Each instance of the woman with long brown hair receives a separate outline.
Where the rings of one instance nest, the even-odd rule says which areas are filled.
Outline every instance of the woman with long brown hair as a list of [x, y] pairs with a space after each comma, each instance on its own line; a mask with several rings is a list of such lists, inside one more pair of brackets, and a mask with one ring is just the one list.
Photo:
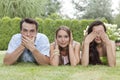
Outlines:
[[73, 66], [77, 65], [78, 63], [79, 65], [80, 59], [80, 43], [76, 41], [73, 40], [72, 34], [69, 28], [65, 26], [60, 26], [56, 31], [56, 33], [55, 42], [51, 43], [50, 50], [50, 64], [54, 66], [63, 65], [69, 64]]
[[94, 64], [92, 65], [101, 64], [108, 64], [110, 66], [115, 66], [116, 62], [116, 54], [115, 49], [116, 51], [115, 46], [115, 42], [109, 39], [107, 34], [106, 33], [106, 28], [103, 22], [99, 21], [93, 21], [95, 22], [91, 23], [87, 31], [87, 34], [83, 43], [82, 58], [82, 62], [81, 60], [82, 65], [87, 66], [89, 64]]

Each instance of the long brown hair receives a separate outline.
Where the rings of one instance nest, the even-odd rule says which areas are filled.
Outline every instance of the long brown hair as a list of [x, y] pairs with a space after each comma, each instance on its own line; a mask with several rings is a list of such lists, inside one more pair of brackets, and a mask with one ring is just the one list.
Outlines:
[[[94, 40], [90, 43], [89, 50], [89, 64], [94, 64], [92, 65], [98, 64], [102, 64], [101, 60], [100, 59], [99, 54], [96, 47], [97, 45], [97, 44]], [[94, 21], [94, 22], [90, 24], [88, 30], [87, 31], [89, 35], [92, 31], [93, 29], [93, 27], [100, 25], [102, 25], [104, 28], [105, 33], [106, 32], [106, 28], [103, 22], [99, 21]]]
[[[60, 30], [64, 30], [68, 35], [70, 39], [71, 36], [71, 33], [70, 28], [69, 28], [66, 26], [60, 26], [56, 31], [56, 39], [57, 37], [58, 33]], [[68, 53], [68, 58], [70, 63], [69, 54], [69, 46], [67, 46], [66, 49]], [[59, 46], [60, 53], [63, 49], [63, 48]], [[63, 63], [62, 56], [62, 55], [60, 55], [60, 59]]]
[[[71, 36], [71, 33], [70, 28], [69, 28], [66, 26], [60, 26], [56, 31], [56, 39], [57, 37], [58, 33], [60, 30], [64, 30], [68, 35], [70, 39]], [[61, 47], [61, 49], [62, 49], [62, 48]]]

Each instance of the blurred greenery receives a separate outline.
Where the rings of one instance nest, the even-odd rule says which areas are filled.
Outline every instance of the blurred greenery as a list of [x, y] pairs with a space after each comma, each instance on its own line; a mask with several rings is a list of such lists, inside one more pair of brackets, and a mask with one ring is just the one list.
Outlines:
[[112, 1], [110, 0], [72, 0], [72, 2], [75, 6], [75, 10], [76, 9], [75, 15], [77, 19], [93, 19], [104, 18], [108, 20], [108, 22], [110, 22], [111, 23], [113, 18], [112, 15], [112, 7], [111, 7], [112, 5]]
[[44, 17], [42, 18], [49, 16], [47, 15], [51, 15], [53, 13], [57, 13], [59, 11], [60, 7], [61, 7], [59, 2], [56, 0], [1, 0], [0, 3], [0, 18], [7, 16], [11, 18], [18, 17], [24, 18], [27, 17], [33, 18], [38, 17]]
[[[87, 19], [89, 20], [85, 19], [84, 20], [70, 19], [72, 20], [64, 19], [58, 19], [44, 18], [46, 19], [39, 18], [35, 18], [35, 21], [36, 19], [39, 25], [39, 29], [38, 32], [43, 33], [48, 37], [50, 42], [53, 42], [55, 37], [55, 32], [58, 27], [63, 25], [68, 26], [71, 30], [72, 31], [74, 40], [75, 40], [81, 43], [83, 41], [84, 35], [84, 31], [89, 24], [95, 20], [93, 19]], [[20, 32], [19, 23], [21, 19], [22, 18], [17, 17], [13, 18], [8, 17], [4, 17], [0, 19], [0, 44], [1, 45], [3, 46], [0, 46], [0, 50], [6, 50], [8, 46], [8, 44], [10, 40], [13, 35]], [[104, 22], [106, 22], [106, 20], [104, 19], [100, 19]]]

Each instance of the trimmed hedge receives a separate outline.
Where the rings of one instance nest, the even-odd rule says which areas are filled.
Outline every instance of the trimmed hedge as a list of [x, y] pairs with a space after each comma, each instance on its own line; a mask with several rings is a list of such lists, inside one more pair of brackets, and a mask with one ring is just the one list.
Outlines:
[[[92, 20], [68, 20], [58, 19], [54, 20], [49, 18], [43, 19], [39, 18], [35, 18], [37, 21], [39, 25], [39, 32], [43, 33], [47, 35], [51, 43], [52, 42], [54, 41], [55, 33], [56, 30], [59, 26], [64, 25], [70, 27], [71, 31], [72, 29], [73, 35], [74, 40], [79, 41], [77, 42], [82, 42], [84, 35], [83, 37], [83, 32], [90, 23], [94, 21], [95, 20], [90, 19]], [[22, 18], [14, 17], [16, 18], [2, 17], [4, 18], [0, 19], [0, 50], [6, 50], [8, 46], [8, 44], [12, 36], [13, 35], [20, 32], [19, 23], [21, 19]], [[105, 22], [107, 21], [105, 20], [101, 20]]]

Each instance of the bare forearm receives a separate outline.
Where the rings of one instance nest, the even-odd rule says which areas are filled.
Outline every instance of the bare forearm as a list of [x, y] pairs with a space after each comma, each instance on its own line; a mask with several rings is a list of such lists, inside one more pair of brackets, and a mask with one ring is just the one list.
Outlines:
[[107, 57], [109, 66], [113, 67], [114, 65], [115, 67], [116, 60], [114, 55], [113, 54], [113, 50], [112, 52], [113, 48], [112, 50], [112, 45], [110, 44], [106, 46], [107, 52]]
[[50, 60], [50, 64], [54, 66], [58, 66], [59, 64], [59, 55], [53, 55], [53, 56]]
[[9, 65], [14, 64], [18, 59], [20, 55], [21, 55], [25, 48], [23, 47], [25, 46], [20, 45], [13, 53], [9, 54], [7, 53], [5, 56], [4, 60], [4, 64]]
[[60, 62], [60, 52], [58, 48], [58, 45], [55, 45], [55, 50], [53, 45], [52, 47], [51, 45], [51, 50], [50, 55], [51, 53], [50, 60], [50, 64], [54, 66], [58, 66]]
[[70, 62], [72, 66], [76, 66], [77, 64], [77, 59], [75, 55], [74, 50], [72, 45], [69, 45], [69, 52]]
[[84, 45], [82, 55], [82, 62], [81, 62], [83, 66], [87, 66], [89, 63], [89, 44], [84, 43]]
[[49, 64], [50, 60], [49, 62], [49, 57], [46, 56], [42, 54], [35, 48], [35, 49], [31, 51], [36, 60], [38, 64], [44, 65]]

